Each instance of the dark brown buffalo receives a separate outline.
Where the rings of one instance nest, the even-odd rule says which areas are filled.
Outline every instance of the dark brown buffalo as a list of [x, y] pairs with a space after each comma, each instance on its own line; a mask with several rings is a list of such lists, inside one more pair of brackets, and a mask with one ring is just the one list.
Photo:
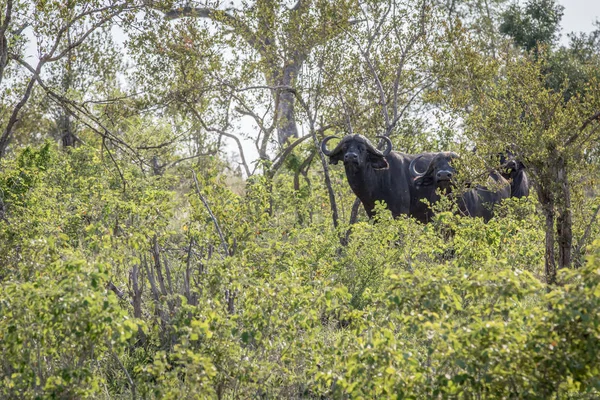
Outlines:
[[[422, 196], [427, 199], [430, 203], [434, 203], [439, 200], [438, 188], [445, 192], [446, 194], [450, 194], [454, 190], [453, 179], [456, 171], [451, 164], [452, 159], [459, 157], [456, 153], [450, 152], [442, 152], [433, 157], [428, 166], [423, 172], [418, 172], [417, 159], [409, 166], [410, 173], [414, 180], [414, 184], [420, 191]], [[496, 188], [490, 189], [480, 186], [470, 189], [460, 195], [457, 200], [458, 208], [463, 215], [474, 217], [481, 217], [487, 222], [492, 218], [494, 205], [499, 203], [504, 199], [510, 197], [510, 184], [506, 179], [496, 172], [490, 172], [489, 176], [495, 183]]]
[[[346, 135], [332, 151], [327, 148], [327, 143], [337, 137], [333, 136], [326, 137], [321, 144], [321, 149], [324, 155], [328, 156], [330, 164], [337, 164], [341, 161], [344, 165], [347, 178], [352, 190], [361, 201], [369, 217], [374, 217], [374, 207], [376, 201], [385, 201], [394, 218], [402, 214], [411, 216], [423, 222], [427, 221], [427, 206], [420, 201], [419, 195], [415, 189], [409, 170], [409, 166], [418, 156], [392, 151], [392, 144], [389, 138], [380, 136], [387, 144], [385, 150], [381, 151], [374, 147], [368, 139], [361, 135]], [[427, 153], [419, 156], [417, 163], [418, 167], [425, 168], [433, 157], [433, 153]]]
[[530, 185], [528, 177], [525, 170], [526, 166], [511, 153], [507, 151], [507, 156], [500, 154], [500, 162], [501, 164], [500, 171], [503, 177], [509, 181], [511, 185], [511, 197], [521, 198], [529, 195]]

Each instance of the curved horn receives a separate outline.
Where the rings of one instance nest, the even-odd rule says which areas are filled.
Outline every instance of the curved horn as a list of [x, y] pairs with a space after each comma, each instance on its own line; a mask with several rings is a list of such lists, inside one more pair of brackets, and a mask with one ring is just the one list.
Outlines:
[[357, 135], [360, 137], [367, 148], [367, 151], [378, 156], [382, 156], [383, 158], [384, 154], [382, 152], [375, 147], [373, 145], [368, 138], [365, 137], [361, 135]]
[[337, 138], [337, 136], [328, 136], [324, 138], [321, 144], [321, 149], [322, 153], [326, 156], [330, 156], [334, 154], [336, 152], [337, 148], [337, 146], [333, 151], [329, 151], [327, 148], [327, 142], [332, 139]]
[[392, 143], [388, 136], [377, 136], [375, 137], [383, 139], [386, 143], [386, 147], [382, 154], [384, 157], [390, 154], [390, 153], [392, 149]]
[[416, 164], [419, 159], [423, 157], [423, 155], [419, 155], [414, 159], [413, 159], [409, 165], [409, 170], [412, 176], [415, 177], [419, 177], [424, 176], [427, 171], [427, 170], [421, 173], [416, 170]]

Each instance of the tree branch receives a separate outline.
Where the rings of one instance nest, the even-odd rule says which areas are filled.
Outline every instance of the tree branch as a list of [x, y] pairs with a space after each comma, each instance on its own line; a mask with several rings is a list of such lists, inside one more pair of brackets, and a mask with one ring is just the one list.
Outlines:
[[234, 139], [238, 147], [240, 154], [241, 162], [248, 177], [252, 175], [247, 164], [242, 145], [238, 137], [219, 128], [210, 127], [206, 124], [198, 111], [192, 106], [188, 104], [188, 107], [193, 114], [200, 123], [204, 129], [210, 132], [215, 132], [220, 135]]
[[337, 228], [339, 224], [338, 210], [329, 172], [327, 161], [324, 155], [320, 150], [319, 141], [315, 127], [315, 117], [310, 113], [310, 109], [308, 105], [295, 89], [288, 87], [287, 90], [294, 94], [299, 103], [305, 111], [309, 120], [309, 125], [315, 148], [319, 155], [322, 165], [324, 173], [324, 176], [330, 202], [330, 206], [332, 211], [332, 217], [334, 228]]
[[600, 110], [593, 115], [584, 121], [578, 132], [574, 134], [565, 142], [565, 146], [567, 146], [571, 145], [574, 141], [578, 139], [579, 135], [586, 129], [589, 124], [596, 120], [600, 120]]
[[11, 58], [29, 70], [40, 86], [55, 102], [65, 108], [73, 115], [77, 117], [77, 114], [72, 110], [68, 108], [71, 107], [76, 111], [91, 120], [103, 130], [101, 131], [84, 120], [80, 116], [78, 118], [82, 123], [102, 137], [120, 145], [127, 149], [132, 154], [137, 156], [137, 152], [125, 142], [110, 132], [110, 130], [101, 123], [98, 118], [92, 115], [85, 107], [57, 93], [46, 85], [40, 77], [40, 73], [21, 58], [15, 55], [11, 55]]
[[126, 368], [121, 361], [116, 353], [111, 349], [111, 352], [113, 356], [121, 368], [124, 372], [127, 378], [131, 388], [132, 394], [132, 399], [135, 400], [136, 398], [136, 387], [134, 382], [131, 376]]
[[311, 136], [307, 135], [300, 138], [290, 145], [274, 159], [273, 163], [270, 169], [270, 175], [274, 175], [275, 173], [280, 167], [283, 163], [287, 157], [292, 151], [293, 149], [308, 138]]
[[589, 223], [586, 227], [585, 231], [581, 238], [579, 240], [575, 248], [574, 252], [576, 255], [580, 255], [583, 248], [583, 247], [587, 241], [589, 236], [591, 233], [591, 229], [598, 216], [600, 212], [600, 206], [599, 204], [596, 210], [590, 219]]
[[185, 17], [198, 18], [205, 18], [217, 23], [223, 23], [238, 32], [251, 47], [263, 54], [263, 50], [260, 45], [256, 35], [248, 25], [227, 11], [204, 7], [196, 7], [187, 6], [178, 8], [165, 11], [166, 10], [159, 10], [164, 13], [166, 19], [173, 20]]
[[[9, 57], [27, 68], [32, 74], [31, 78], [20, 101], [15, 106], [4, 131], [0, 139], [0, 159], [4, 154], [12, 135], [12, 131], [18, 120], [18, 116], [21, 110], [29, 99], [34, 86], [36, 82], [41, 82], [40, 76], [42, 68], [46, 63], [55, 61], [65, 56], [71, 50], [79, 46], [91, 33], [127, 8], [125, 3], [116, 8], [118, 10], [110, 14], [93, 25], [84, 33], [80, 39], [72, 43], [63, 51], [56, 56], [54, 54], [58, 47], [64, 34], [79, 20], [87, 16], [97, 13], [103, 12], [115, 8], [115, 6], [109, 6], [102, 8], [89, 10], [81, 13], [60, 29], [50, 51], [39, 60], [35, 69], [18, 56], [6, 53], [6, 57]], [[5, 41], [4, 32], [0, 37], [0, 41]], [[8, 18], [4, 19], [3, 26], [7, 23]], [[4, 46], [5, 42], [0, 45]], [[4, 56], [0, 55], [0, 58]]]
[[6, 127], [3, 133], [0, 137], [0, 159], [4, 156], [7, 147], [10, 141], [12, 135], [12, 131], [15, 125], [18, 121], [18, 115], [23, 106], [25, 105], [29, 98], [31, 94], [32, 90], [37, 78], [39, 78], [39, 74], [41, 69], [42, 63], [40, 63], [34, 74], [31, 78], [21, 99], [16, 105], [13, 110], [10, 117]]
[[122, 181], [123, 185], [123, 191], [125, 192], [127, 183], [122, 172], [110, 150], [106, 144], [106, 143], [103, 139], [102, 144], [102, 145], [106, 150], [108, 154], [115, 166]]
[[[121, 5], [118, 9], [100, 20], [94, 24], [77, 40], [73, 42], [57, 55], [53, 57], [53, 55], [57, 48], [61, 38], [62, 34], [72, 26], [76, 19], [72, 20], [65, 28], [61, 29], [62, 33], [60, 33], [56, 40], [53, 48], [51, 52], [43, 57], [48, 62], [56, 61], [62, 58], [75, 48], [81, 45], [85, 40], [90, 35], [97, 29], [121, 13], [126, 9], [125, 5]], [[78, 18], [90, 13], [82, 13]], [[104, 9], [100, 9], [96, 12], [100, 12]], [[109, 9], [113, 7], [106, 7], [105, 9]]]
[[12, 14], [13, 2], [12, 0], [7, 0], [6, 7], [5, 17], [0, 28], [0, 35], [4, 35], [7, 30], [12, 18]]
[[12, 10], [13, 4], [12, 0], [7, 0], [6, 7], [5, 17], [0, 28], [0, 84], [3, 78], [4, 70], [8, 62], [8, 40], [6, 37], [6, 32], [10, 24], [12, 15]]
[[49, 61], [55, 61], [65, 55], [69, 50], [80, 45], [83, 40], [79, 41], [74, 47], [65, 49], [61, 54], [60, 57], [54, 57], [54, 54], [60, 44], [63, 35], [70, 30], [73, 25], [80, 20], [88, 16], [104, 12], [118, 7], [118, 11], [101, 20], [96, 24], [95, 24], [84, 33], [84, 40], [93, 31], [106, 22], [125, 10], [127, 8], [125, 3], [118, 6], [112, 5], [101, 8], [88, 10], [81, 13], [76, 16], [60, 29], [59, 29], [55, 40], [50, 51], [42, 57], [42, 60]]
[[224, 256], [226, 257], [229, 255], [229, 251], [227, 243], [218, 223], [218, 222], [206, 200], [202, 194], [201, 194], [197, 178], [195, 172], [191, 170], [193, 178], [195, 185], [196, 192], [198, 196], [206, 208], [212, 220], [219, 235], [224, 252]]
[[200, 157], [213, 155], [217, 152], [208, 152], [206, 153], [202, 153], [196, 154], [192, 156], [184, 157], [168, 164], [163, 166], [165, 168], [169, 168], [174, 166], [184, 161]]

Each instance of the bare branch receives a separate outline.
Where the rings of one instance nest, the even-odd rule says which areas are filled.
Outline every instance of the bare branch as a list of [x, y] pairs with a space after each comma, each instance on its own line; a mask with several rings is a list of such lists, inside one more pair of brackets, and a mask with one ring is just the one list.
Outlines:
[[593, 115], [584, 121], [578, 132], [574, 134], [566, 141], [564, 146], [568, 146], [570, 145], [578, 139], [580, 135], [592, 122], [596, 120], [600, 120], [600, 110]]
[[434, 83], [431, 80], [430, 82], [421, 86], [411, 97], [406, 103], [402, 109], [398, 114], [396, 109], [394, 112], [396, 114], [389, 127], [386, 128], [385, 136], [389, 136], [396, 125], [403, 116], [408, 109], [416, 98], [418, 96], [425, 90], [430, 87]]
[[[71, 50], [79, 46], [91, 33], [127, 8], [123, 3], [115, 11], [91, 26], [78, 40], [72, 43], [62, 52], [55, 57], [54, 54], [58, 47], [64, 34], [79, 20], [85, 17], [96, 13], [100, 13], [115, 8], [113, 5], [98, 9], [94, 9], [82, 12], [59, 30], [50, 52], [42, 57], [39, 61], [35, 69], [25, 62], [19, 56], [13, 55], [9, 55], [5, 46], [5, 28], [0, 37], [2, 48], [6, 50], [5, 54], [0, 54], [0, 58], [5, 57], [9, 57], [27, 68], [32, 74], [31, 78], [20, 101], [15, 106], [9, 119], [4, 132], [0, 138], [0, 159], [4, 154], [12, 135], [12, 131], [18, 120], [18, 116], [21, 110], [29, 99], [34, 86], [37, 81], [41, 83], [40, 74], [45, 63], [55, 61], [65, 56]], [[9, 22], [9, 18], [5, 18], [3, 26]]]
[[81, 103], [82, 106], [85, 106], [87, 104], [111, 104], [115, 103], [119, 101], [128, 99], [144, 94], [144, 92], [135, 92], [137, 93], [133, 93], [121, 96], [99, 100], [87, 100]]
[[[44, 56], [45, 61], [50, 62], [56, 61], [62, 58], [66, 55], [72, 50], [82, 44], [95, 30], [114, 18], [116, 16], [123, 12], [127, 8], [122, 4], [117, 10], [103, 18], [94, 24], [77, 40], [73, 42], [57, 55], [55, 56], [51, 55], [56, 51], [61, 37], [64, 32], [60, 33], [55, 42], [54, 46], [52, 50], [49, 54]], [[76, 19], [66, 26], [68, 27], [72, 26]], [[77, 18], [84, 15], [90, 13], [82, 13]], [[106, 7], [107, 10], [113, 7]], [[98, 13], [102, 10], [97, 10]], [[63, 31], [64, 28], [60, 30]]]
[[128, 380], [132, 393], [132, 399], [135, 400], [136, 398], [136, 387], [134, 382], [126, 367], [123, 364], [116, 353], [115, 353], [111, 349], [111, 352], [113, 356], [121, 368], [124, 372]]
[[229, 255], [229, 251], [227, 243], [216, 218], [213, 213], [208, 203], [200, 191], [199, 184], [195, 172], [191, 170], [193, 178], [195, 185], [196, 192], [198, 196], [204, 205], [208, 212], [212, 220], [219, 235], [224, 252], [224, 256], [226, 257]]
[[[127, 149], [132, 154], [138, 156], [135, 150], [125, 142], [112, 133], [106, 128], [102, 122], [83, 106], [57, 93], [46, 85], [40, 77], [40, 73], [21, 58], [15, 55], [11, 54], [11, 58], [16, 61], [29, 70], [42, 88], [50, 97], [52, 99], [80, 120], [82, 123], [102, 137]], [[79, 113], [88, 118], [102, 129], [100, 130], [76, 115]]]
[[6, 37], [6, 32], [10, 24], [11, 20], [13, 3], [12, 0], [7, 0], [6, 8], [5, 17], [0, 28], [0, 84], [2, 81], [4, 70], [8, 61], [8, 40]]
[[[394, 97], [393, 104], [393, 110], [394, 118], [398, 118], [398, 95], [401, 75], [402, 75], [408, 54], [413, 48], [418, 41], [420, 39], [426, 35], [425, 26], [425, 20], [426, 16], [425, 11], [426, 3], [424, 0], [421, 12], [419, 26], [420, 27], [417, 33], [411, 38], [409, 42], [403, 50], [401, 55], [399, 64], [396, 70], [396, 75], [394, 83], [393, 96]], [[403, 113], [401, 111], [400, 115]]]
[[12, 135], [12, 131], [15, 125], [18, 121], [18, 116], [20, 111], [25, 104], [28, 100], [30, 96], [36, 80], [39, 76], [42, 64], [40, 63], [34, 74], [31, 78], [21, 99], [16, 105], [13, 110], [2, 136], [0, 136], [0, 157], [1, 159], [4, 155], [7, 147], [10, 141]]
[[102, 143], [103, 146], [106, 150], [108, 154], [116, 168], [123, 184], [123, 190], [125, 193], [127, 183], [121, 170], [118, 164], [109, 148], [107, 146], [105, 140], [103, 140]]
[[195, 155], [181, 158], [166, 165], [163, 165], [162, 168], [170, 168], [184, 161], [201, 157], [206, 156], [210, 156], [216, 154], [216, 152], [209, 152], [205, 153], [199, 153]]
[[241, 162], [248, 176], [252, 176], [251, 175], [249, 168], [247, 164], [242, 145], [238, 137], [221, 129], [210, 127], [206, 124], [200, 114], [193, 106], [189, 105], [190, 110], [203, 127], [206, 130], [210, 132], [215, 132], [220, 135], [234, 139], [238, 147], [240, 154]]
[[327, 161], [324, 155], [320, 150], [319, 141], [315, 127], [315, 118], [312, 114], [308, 105], [296, 90], [290, 87], [287, 90], [294, 94], [296, 98], [306, 113], [309, 120], [309, 125], [315, 148], [319, 155], [324, 172], [324, 176], [330, 202], [330, 206], [332, 211], [332, 217], [334, 228], [338, 228], [339, 221], [337, 205], [332, 185]]
[[582, 236], [575, 247], [574, 252], [575, 254], [580, 255], [591, 233], [591, 229], [597, 218], [600, 213], [600, 206], [599, 204], [596, 210], [590, 219], [589, 223], [587, 225], [583, 235]]
[[[80, 45], [90, 33], [126, 9], [127, 8], [125, 3], [118, 6], [111, 5], [101, 8], [88, 10], [79, 14], [72, 19], [56, 33], [57, 35], [50, 51], [42, 57], [42, 60], [47, 61], [55, 61], [68, 53], [68, 51]], [[63, 35], [69, 31], [75, 23], [84, 18], [94, 14], [97, 14], [117, 8], [117, 11], [102, 19], [85, 32], [82, 40], [78, 40], [76, 45], [73, 46], [60, 53], [60, 56], [54, 56], [54, 54], [58, 48], [62, 39]]]
[[293, 150], [297, 146], [311, 136], [307, 135], [300, 138], [295, 141], [295, 142], [291, 144], [282, 152], [276, 157], [270, 169], [270, 174], [274, 174], [281, 166], [287, 157]]
[[[358, 41], [354, 39], [355, 43], [358, 47], [369, 69], [376, 84], [379, 94], [379, 98], [386, 127], [386, 131], [390, 124], [390, 119], [387, 107], [387, 102], [385, 92], [383, 85], [375, 68], [366, 50], [364, 50]], [[371, 37], [366, 47], [370, 47], [374, 38], [375, 37]]]
[[107, 289], [110, 290], [116, 294], [119, 299], [126, 301], [127, 301], [131, 304], [134, 304], [129, 300], [128, 300], [126, 295], [124, 291], [115, 286], [113, 282], [109, 281], [106, 286]]
[[221, 23], [232, 28], [236, 32], [238, 32], [251, 47], [263, 54], [264, 50], [257, 37], [255, 32], [253, 32], [249, 25], [245, 23], [238, 18], [227, 11], [204, 7], [196, 7], [186, 6], [180, 8], [172, 9], [167, 11], [161, 10], [164, 14], [166, 19], [173, 20], [185, 17], [198, 18], [205, 18], [217, 23]]

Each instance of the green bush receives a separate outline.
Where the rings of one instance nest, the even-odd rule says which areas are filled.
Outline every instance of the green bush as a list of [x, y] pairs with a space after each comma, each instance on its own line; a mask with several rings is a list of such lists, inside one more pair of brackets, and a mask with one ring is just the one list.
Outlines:
[[[132, 167], [121, 167], [126, 180], [125, 189], [112, 162], [83, 147], [62, 154], [48, 144], [3, 162], [0, 180], [8, 221], [0, 221], [0, 350], [0, 397], [13, 398], [482, 398], [594, 398], [598, 396], [600, 265], [600, 241], [589, 247], [587, 260], [580, 269], [561, 272], [558, 286], [545, 287], [543, 232], [535, 198], [506, 201], [489, 223], [441, 211], [427, 226], [408, 218], [393, 219], [381, 204], [376, 219], [332, 228], [326, 192], [316, 177], [296, 194], [285, 171], [276, 177], [272, 187], [261, 177], [248, 182], [245, 194], [235, 193], [213, 169], [198, 174], [199, 188], [225, 237], [225, 247], [204, 203], [199, 198], [189, 170], [145, 178]], [[345, 191], [342, 206], [349, 207], [353, 198]]]

